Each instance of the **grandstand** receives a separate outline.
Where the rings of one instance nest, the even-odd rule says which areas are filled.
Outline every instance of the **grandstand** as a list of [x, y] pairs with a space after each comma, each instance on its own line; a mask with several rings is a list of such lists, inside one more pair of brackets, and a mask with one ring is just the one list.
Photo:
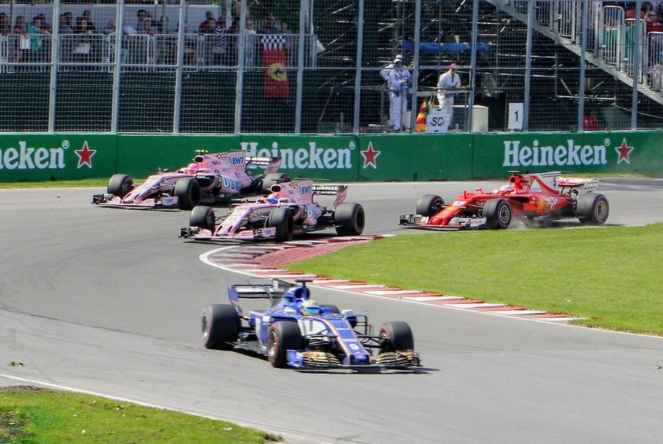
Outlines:
[[[282, 133], [289, 134], [358, 134], [384, 131], [389, 107], [388, 89], [378, 72], [401, 53], [414, 76], [410, 102], [411, 109], [418, 110], [423, 99], [434, 94], [438, 76], [454, 61], [469, 92], [458, 96], [453, 131], [511, 131], [509, 119], [513, 105], [522, 106], [523, 118], [518, 132], [659, 129], [663, 126], [661, 79], [663, 60], [663, 33], [644, 2], [469, 0], [313, 0], [260, 2], [256, 0], [210, 2], [175, 0], [107, 2], [67, 2], [6, 0], [0, 4], [0, 14], [6, 14], [12, 27], [19, 16], [25, 17], [25, 31], [0, 34], [0, 132], [79, 132], [196, 134]], [[58, 23], [65, 11], [79, 18], [87, 9], [96, 28], [90, 32], [64, 33]], [[219, 27], [226, 30], [239, 18], [238, 32], [201, 32], [199, 27], [209, 10], [219, 20]], [[292, 34], [266, 34], [260, 31], [270, 13], [287, 24]], [[28, 25], [41, 13], [51, 29], [42, 33], [28, 32]], [[156, 24], [154, 33], [143, 33], [143, 12]], [[257, 33], [246, 32], [246, 21], [254, 22]], [[646, 13], [632, 18], [631, 8]], [[122, 33], [107, 28], [111, 20]], [[485, 125], [476, 125], [478, 118], [486, 119]]]

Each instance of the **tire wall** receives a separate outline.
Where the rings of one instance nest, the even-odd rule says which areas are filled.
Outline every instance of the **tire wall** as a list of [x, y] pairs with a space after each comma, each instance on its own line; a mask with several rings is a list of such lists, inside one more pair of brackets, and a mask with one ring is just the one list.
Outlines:
[[593, 173], [623, 174], [636, 173], [663, 177], [663, 132], [593, 132], [587, 133], [431, 134], [338, 136], [334, 135], [302, 136], [280, 135], [157, 135], [73, 134], [0, 134], [0, 182], [17, 182], [71, 180], [90, 178], [107, 178], [116, 173], [124, 173], [140, 179], [160, 170], [174, 170], [189, 163], [198, 149], [214, 152], [244, 149], [251, 155], [283, 157], [281, 170], [293, 176], [344, 182], [458, 180], [504, 178], [510, 171], [537, 172], [558, 170], [580, 174]]

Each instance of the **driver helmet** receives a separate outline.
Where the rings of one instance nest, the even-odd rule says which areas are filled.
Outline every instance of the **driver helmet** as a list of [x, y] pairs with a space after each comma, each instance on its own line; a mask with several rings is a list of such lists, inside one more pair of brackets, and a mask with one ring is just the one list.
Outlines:
[[514, 186], [511, 184], [506, 184], [501, 186], [499, 191], [502, 192], [509, 192], [514, 190]]
[[312, 316], [320, 314], [322, 310], [320, 306], [314, 299], [309, 299], [302, 302], [301, 314], [305, 316]]
[[195, 163], [191, 163], [187, 166], [186, 171], [186, 173], [191, 174], [196, 174], [201, 168], [201, 166], [199, 164]]
[[278, 198], [279, 198], [278, 194], [274, 193], [273, 193], [267, 196], [267, 202], [271, 204], [277, 204], [278, 202]]

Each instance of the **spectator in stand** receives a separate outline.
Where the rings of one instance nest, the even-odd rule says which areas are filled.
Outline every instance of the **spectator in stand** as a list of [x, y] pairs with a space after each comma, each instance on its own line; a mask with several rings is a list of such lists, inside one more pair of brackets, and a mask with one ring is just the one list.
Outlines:
[[70, 35], [74, 34], [74, 30], [72, 25], [73, 19], [73, 14], [70, 12], [66, 12], [60, 15], [59, 26], [59, 30], [60, 34]]
[[235, 17], [232, 21], [232, 22], [231, 26], [227, 29], [227, 33], [230, 34], [239, 34], [239, 31], [240, 17]]
[[663, 27], [661, 23], [660, 24], [660, 19], [657, 13], [653, 12], [651, 12], [646, 23], [646, 30], [647, 34], [651, 33], [652, 32], [663, 32]]
[[148, 17], [147, 12], [145, 9], [141, 9], [137, 11], [137, 25], [135, 29], [136, 33], [141, 34], [139, 33], [144, 33], [144, 19]]
[[7, 35], [11, 34], [12, 29], [11, 28], [11, 24], [9, 16], [5, 13], [0, 13], [0, 35]]
[[271, 14], [267, 16], [265, 24], [260, 30], [259, 34], [279, 34], [282, 32], [281, 31], [279, 27], [276, 23], [276, 19], [275, 19], [274, 15]]
[[42, 28], [42, 20], [38, 15], [33, 18], [32, 24], [28, 28], [27, 32], [30, 38], [31, 44], [29, 51], [32, 59], [35, 61], [43, 61], [46, 54], [45, 46], [41, 36], [46, 35], [50, 35], [50, 32]]
[[205, 19], [204, 21], [200, 23], [198, 30], [199, 35], [200, 34], [204, 34], [208, 33], [207, 29], [209, 25], [209, 21], [210, 19], [214, 19], [215, 21], [214, 26], [216, 26], [217, 25], [214, 12], [211, 10], [207, 10], [209, 11], [206, 11]]
[[[114, 60], [115, 50], [115, 46], [117, 42], [117, 26], [115, 20], [110, 20], [104, 30], [104, 34], [110, 37], [110, 48], [109, 46], [111, 61]], [[124, 63], [128, 60], [129, 53], [128, 49], [122, 48], [120, 51], [120, 62]], [[123, 31], [123, 36], [128, 36], [125, 26], [125, 31]]]
[[27, 33], [27, 29], [25, 25], [25, 16], [16, 16], [15, 23], [12, 29], [12, 33], [16, 36], [16, 41], [14, 61], [16, 64], [22, 60], [24, 52], [28, 50], [31, 45], [30, 43], [31, 41]]
[[439, 103], [439, 107], [445, 110], [448, 116], [448, 121], [451, 122], [453, 114], [453, 107], [455, 94], [449, 90], [459, 89], [461, 85], [459, 73], [457, 75], [457, 67], [456, 63], [451, 63], [449, 66], [449, 70], [441, 75], [438, 82], [437, 89], [438, 89], [437, 96]]
[[74, 29], [75, 38], [75, 42], [73, 50], [73, 56], [75, 61], [81, 63], [89, 63], [92, 52], [92, 37], [93, 31], [88, 26], [87, 20], [82, 16], [76, 18], [76, 25]]
[[13, 33], [16, 34], [27, 34], [27, 28], [25, 24], [25, 17], [21, 15], [16, 17], [14, 26], [13, 27]]
[[247, 18], [245, 25], [245, 35], [249, 36], [246, 37], [245, 58], [245, 68], [256, 68], [256, 54], [258, 50], [259, 43], [259, 39], [256, 37], [257, 33], [254, 28], [254, 23], [252, 19]]
[[153, 25], [152, 20], [149, 16], [144, 19], [143, 26], [143, 31], [141, 34], [153, 35], [157, 33], [157, 28]]
[[[640, 19], [646, 20], [653, 7], [651, 2], [646, 1], [641, 4]], [[635, 19], [637, 15], [636, 10], [637, 3], [634, 2], [630, 4], [628, 9], [626, 13], [626, 19]]]
[[45, 14], [41, 13], [37, 15], [41, 21], [41, 29], [46, 31], [50, 34], [52, 34], [53, 29], [50, 23], [49, 24], [46, 20]]
[[96, 27], [92, 21], [91, 18], [91, 11], [89, 10], [84, 10], [82, 16], [87, 22], [87, 29], [92, 31], [92, 33], [96, 33]]

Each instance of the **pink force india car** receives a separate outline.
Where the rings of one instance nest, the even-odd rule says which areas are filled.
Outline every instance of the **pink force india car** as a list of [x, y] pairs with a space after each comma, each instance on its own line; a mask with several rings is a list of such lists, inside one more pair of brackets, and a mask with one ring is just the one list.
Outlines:
[[[291, 240], [293, 236], [307, 232], [335, 228], [337, 233], [342, 236], [361, 235], [365, 225], [365, 215], [363, 207], [357, 203], [346, 203], [347, 185], [314, 185], [312, 179], [297, 179], [289, 182], [281, 182], [271, 186], [271, 193], [266, 197], [261, 197], [253, 201], [245, 200], [233, 205], [228, 213], [217, 219], [214, 210], [207, 206], [196, 206], [190, 214], [189, 226], [180, 230], [180, 237], [203, 241], [246, 240], [267, 240], [286, 241]], [[331, 209], [314, 201], [314, 197], [320, 195], [335, 196]]]
[[[201, 150], [188, 165], [174, 172], [166, 171], [151, 175], [142, 183], [135, 185], [132, 178], [125, 174], [115, 174], [110, 178], [106, 194], [95, 194], [91, 203], [105, 206], [131, 208], [163, 208], [174, 207], [188, 210], [202, 203], [212, 204], [220, 200], [253, 195], [266, 194], [272, 185], [280, 181], [289, 180], [286, 174], [278, 172], [281, 162], [281, 158], [257, 157], [247, 156], [246, 152], [241, 150], [208, 154]], [[264, 168], [263, 174], [253, 175], [249, 170], [253, 166]]]
[[559, 219], [577, 218], [584, 225], [600, 225], [606, 222], [609, 212], [609, 204], [607, 198], [602, 194], [595, 192], [599, 180], [570, 177], [562, 177], [560, 172], [552, 172], [536, 174], [522, 174], [518, 172], [512, 172], [508, 183], [492, 191], [485, 191], [478, 187], [474, 192], [465, 191], [450, 205], [446, 205], [443, 199], [436, 195], [425, 195], [418, 200], [415, 214], [400, 215], [400, 224], [414, 228], [437, 229], [507, 229], [514, 216], [527, 223], [547, 225]]

